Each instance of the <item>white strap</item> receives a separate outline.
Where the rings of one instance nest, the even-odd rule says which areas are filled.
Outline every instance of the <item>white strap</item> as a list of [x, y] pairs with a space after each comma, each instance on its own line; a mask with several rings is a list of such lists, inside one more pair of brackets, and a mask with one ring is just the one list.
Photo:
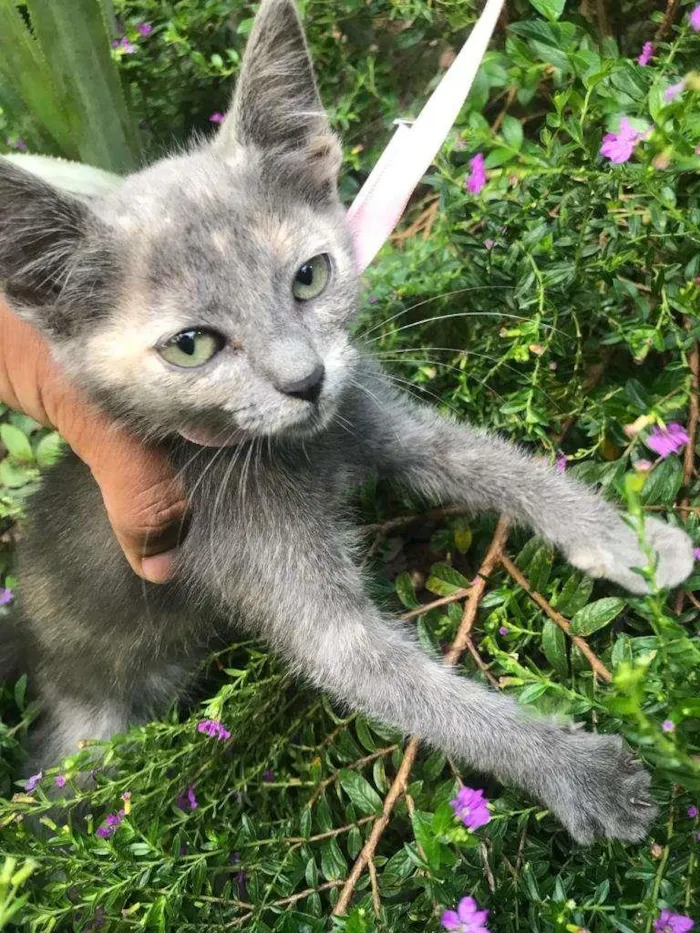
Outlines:
[[395, 228], [413, 192], [434, 160], [462, 108], [487, 49], [505, 0], [487, 0], [485, 8], [465, 44], [412, 126], [401, 123], [348, 212], [347, 219], [354, 243], [358, 272], [364, 271]]

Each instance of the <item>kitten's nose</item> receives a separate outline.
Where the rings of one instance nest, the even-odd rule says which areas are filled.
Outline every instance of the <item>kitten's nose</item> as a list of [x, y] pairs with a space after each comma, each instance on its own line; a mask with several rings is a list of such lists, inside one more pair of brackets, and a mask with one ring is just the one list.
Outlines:
[[322, 363], [318, 363], [308, 375], [299, 380], [291, 382], [278, 384], [277, 388], [285, 394], [297, 398], [310, 402], [316, 402], [320, 395], [323, 383], [325, 373], [325, 369]]

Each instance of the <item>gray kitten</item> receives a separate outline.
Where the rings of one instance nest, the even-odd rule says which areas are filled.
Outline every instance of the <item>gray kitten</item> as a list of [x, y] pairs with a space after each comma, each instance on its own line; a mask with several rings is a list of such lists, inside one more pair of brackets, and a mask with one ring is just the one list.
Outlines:
[[[657, 812], [649, 796], [649, 777], [615, 736], [588, 734], [549, 720], [530, 718], [511, 700], [473, 683], [422, 652], [409, 632], [381, 614], [365, 593], [345, 504], [352, 485], [370, 469], [433, 499], [507, 513], [556, 544], [574, 566], [640, 593], [647, 585], [632, 568], [646, 564], [635, 534], [610, 504], [510, 444], [439, 415], [401, 396], [348, 338], [358, 290], [351, 246], [335, 184], [341, 157], [320, 102], [302, 30], [292, 0], [264, 0], [252, 31], [231, 111], [216, 139], [129, 177], [115, 192], [87, 203], [68, 196], [0, 160], [0, 275], [16, 310], [42, 329], [69, 376], [103, 407], [149, 441], [166, 444], [186, 483], [192, 505], [191, 527], [179, 553], [175, 582], [164, 586], [145, 584], [131, 572], [110, 531], [98, 489], [85, 466], [69, 453], [48, 473], [29, 506], [30, 519], [20, 551], [23, 621], [8, 635], [41, 698], [43, 716], [34, 738], [34, 769], [56, 763], [86, 737], [103, 739], [159, 714], [186, 689], [214, 636], [242, 629], [267, 639], [298, 673], [348, 705], [529, 791], [555, 812], [576, 840], [589, 843], [596, 835], [639, 841]], [[692, 542], [682, 531], [649, 518], [646, 535], [658, 554], [657, 579], [663, 587], [678, 584], [691, 573]]]

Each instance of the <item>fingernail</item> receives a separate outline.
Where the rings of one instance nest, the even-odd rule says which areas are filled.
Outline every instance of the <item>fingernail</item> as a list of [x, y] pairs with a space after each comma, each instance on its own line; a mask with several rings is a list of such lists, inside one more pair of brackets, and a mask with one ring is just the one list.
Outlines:
[[142, 560], [141, 566], [142, 576], [149, 582], [156, 584], [161, 584], [166, 582], [172, 576], [176, 550], [172, 550], [156, 555], [147, 557]]

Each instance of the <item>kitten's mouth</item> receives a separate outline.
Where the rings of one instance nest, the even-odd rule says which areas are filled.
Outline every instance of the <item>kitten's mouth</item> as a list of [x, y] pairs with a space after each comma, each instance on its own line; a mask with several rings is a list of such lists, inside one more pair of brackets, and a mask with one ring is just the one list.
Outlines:
[[191, 427], [180, 429], [179, 433], [184, 439], [200, 446], [207, 447], [218, 448], [235, 446], [250, 438], [250, 433], [237, 428], [233, 431], [217, 431], [213, 429]]

